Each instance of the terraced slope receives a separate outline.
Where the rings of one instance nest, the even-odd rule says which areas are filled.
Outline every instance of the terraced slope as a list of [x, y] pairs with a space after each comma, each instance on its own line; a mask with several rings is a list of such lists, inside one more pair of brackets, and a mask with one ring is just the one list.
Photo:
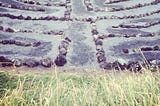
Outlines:
[[152, 65], [156, 65], [160, 64], [160, 0], [97, 0], [24, 0], [1, 0], [0, 3], [0, 59], [2, 66], [11, 65], [20, 66], [24, 65], [31, 67], [39, 66], [50, 67], [54, 64], [58, 66], [71, 67], [69, 66], [82, 67], [91, 67], [108, 69], [112, 68], [119, 69], [131, 68], [140, 70], [140, 63], [146, 63]]

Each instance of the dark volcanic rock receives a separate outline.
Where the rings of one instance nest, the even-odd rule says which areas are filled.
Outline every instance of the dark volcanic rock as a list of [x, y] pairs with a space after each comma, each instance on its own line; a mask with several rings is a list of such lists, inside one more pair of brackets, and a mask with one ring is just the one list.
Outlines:
[[0, 26], [0, 30], [2, 31], [4, 29], [3, 26]]
[[7, 66], [12, 66], [14, 64], [11, 62], [12, 61], [3, 56], [0, 56], [0, 66], [4, 67]]
[[132, 72], [140, 72], [142, 68], [140, 63], [138, 62], [129, 62], [127, 66], [127, 69], [131, 71]]
[[24, 65], [25, 65], [32, 68], [35, 67], [37, 67], [39, 64], [39, 62], [33, 59], [29, 59], [25, 61]]
[[58, 55], [58, 57], [54, 60], [56, 61], [54, 61], [57, 66], [64, 66], [67, 62], [66, 57], [63, 55]]
[[19, 67], [23, 65], [22, 62], [22, 60], [20, 59], [13, 59], [12, 61], [14, 66]]
[[41, 60], [41, 65], [45, 67], [50, 68], [52, 66], [53, 62], [51, 58], [46, 58]]
[[116, 61], [112, 63], [112, 67], [116, 70], [125, 70], [126, 69], [126, 65], [122, 65], [120, 62]]
[[105, 62], [106, 60], [106, 59], [105, 55], [100, 55], [98, 56], [97, 57], [98, 63]]
[[145, 47], [141, 48], [141, 51], [153, 51], [153, 48], [151, 47]]
[[155, 46], [153, 47], [154, 51], [159, 51], [160, 49], [160, 47], [159, 46]]
[[4, 31], [13, 33], [15, 31], [13, 29], [9, 28], [8, 28]]
[[33, 45], [33, 47], [37, 47], [41, 45], [41, 42], [34, 42]]
[[100, 68], [108, 70], [111, 70], [112, 68], [112, 63], [111, 63], [104, 62], [100, 64]]
[[98, 39], [95, 41], [96, 46], [97, 45], [103, 45], [103, 44], [102, 40]]
[[123, 52], [127, 54], [129, 53], [129, 50], [127, 49], [123, 49]]

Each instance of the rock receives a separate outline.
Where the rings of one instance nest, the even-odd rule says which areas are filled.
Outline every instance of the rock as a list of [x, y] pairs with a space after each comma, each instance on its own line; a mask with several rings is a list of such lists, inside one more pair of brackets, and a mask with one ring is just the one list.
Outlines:
[[97, 56], [97, 59], [98, 63], [105, 62], [106, 60], [106, 58], [104, 54], [102, 55]]
[[21, 15], [16, 18], [22, 20], [24, 17]]
[[60, 48], [59, 51], [60, 54], [65, 55], [67, 54], [67, 50], [64, 48]]
[[30, 43], [24, 43], [24, 46], [27, 47], [32, 46], [32, 44]]
[[112, 63], [111, 63], [104, 62], [100, 63], [100, 68], [107, 70], [112, 70]]
[[34, 4], [36, 2], [31, 1], [27, 2], [30, 4]]
[[54, 61], [57, 66], [64, 66], [67, 62], [66, 57], [63, 55], [58, 55], [58, 57], [54, 60], [56, 61]]
[[72, 42], [70, 41], [72, 40], [67, 37], [64, 39], [69, 42]]
[[15, 40], [8, 40], [9, 44], [15, 44]]
[[4, 26], [0, 26], [0, 29], [2, 32], [4, 28], [2, 27]]
[[24, 19], [26, 20], [30, 20], [33, 19], [29, 16], [28, 16]]
[[154, 46], [153, 49], [155, 51], [159, 51], [160, 49], [160, 47], [158, 46]]
[[115, 34], [109, 34], [108, 37], [115, 37]]
[[132, 72], [140, 72], [142, 68], [139, 62], [128, 62], [127, 69], [131, 71]]
[[92, 30], [92, 34], [95, 35], [99, 34], [97, 30]]
[[33, 47], [37, 47], [41, 45], [41, 42], [35, 42], [31, 45], [33, 45]]
[[95, 41], [95, 45], [103, 45], [103, 41], [99, 39], [98, 39]]
[[103, 47], [101, 45], [97, 45], [96, 48], [97, 51], [103, 50]]
[[0, 66], [4, 67], [8, 66], [12, 66], [14, 64], [11, 62], [12, 61], [3, 56], [0, 56]]
[[58, 49], [59, 47], [59, 51], [61, 48], [65, 48], [67, 51], [69, 44], [67, 41], [63, 41], [62, 40], [61, 45], [59, 45]]
[[129, 52], [129, 50], [127, 49], [123, 49], [123, 53], [124, 53], [128, 54]]
[[13, 29], [9, 28], [8, 28], [4, 31], [13, 33], [15, 31]]
[[22, 66], [22, 60], [18, 59], [13, 59], [12, 61], [14, 66], [18, 67]]
[[151, 47], [145, 47], [141, 48], [141, 51], [153, 51], [153, 48]]
[[9, 44], [9, 41], [7, 40], [2, 40], [2, 44], [5, 44], [3, 45], [8, 44]]
[[124, 64], [123, 66], [120, 62], [116, 61], [112, 63], [112, 67], [116, 70], [125, 70], [126, 68]]
[[41, 65], [45, 67], [50, 68], [52, 66], [53, 62], [51, 58], [45, 58], [47, 59], [42, 59], [41, 61]]
[[39, 64], [39, 62], [33, 59], [29, 59], [25, 61], [24, 65], [25, 65], [32, 68], [35, 67], [37, 67]]
[[20, 46], [24, 46], [24, 43], [20, 42], [21, 41], [17, 41], [16, 40], [15, 45]]
[[152, 60], [149, 62], [153, 65], [160, 65], [160, 60]]

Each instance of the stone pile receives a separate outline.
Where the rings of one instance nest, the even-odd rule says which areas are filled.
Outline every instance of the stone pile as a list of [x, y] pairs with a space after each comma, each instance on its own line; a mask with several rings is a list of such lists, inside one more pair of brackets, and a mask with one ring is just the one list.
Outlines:
[[147, 24], [141, 25], [127, 25], [121, 24], [118, 26], [113, 26], [113, 28], [120, 28], [118, 27], [123, 28], [138, 28], [138, 29], [142, 28], [146, 28], [160, 24], [160, 20], [156, 20], [158, 21], [150, 22], [145, 23]]
[[65, 40], [62, 41], [58, 48], [59, 49], [59, 53], [57, 57], [54, 62], [56, 62], [54, 63], [58, 66], [63, 66], [67, 63], [67, 59], [66, 58], [69, 44], [71, 41], [67, 36], [65, 39]]

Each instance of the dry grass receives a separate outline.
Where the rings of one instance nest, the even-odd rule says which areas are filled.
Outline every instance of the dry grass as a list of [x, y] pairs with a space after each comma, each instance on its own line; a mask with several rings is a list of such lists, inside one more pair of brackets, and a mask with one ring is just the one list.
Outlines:
[[[5, 91], [5, 93], [0, 100], [0, 105], [5, 106], [158, 106], [160, 103], [160, 75], [159, 71], [152, 73], [148, 70], [145, 70], [144, 74], [125, 72], [118, 72], [120, 73], [110, 72], [105, 73], [103, 72], [85, 73], [79, 74], [81, 73], [75, 73], [57, 72], [57, 70], [53, 70], [55, 71], [45, 73], [41, 72], [13, 72], [9, 72], [8, 76], [11, 78], [18, 79], [13, 82], [16, 82], [16, 86], [12, 88], [8, 87]], [[9, 83], [14, 83], [9, 80]]]

